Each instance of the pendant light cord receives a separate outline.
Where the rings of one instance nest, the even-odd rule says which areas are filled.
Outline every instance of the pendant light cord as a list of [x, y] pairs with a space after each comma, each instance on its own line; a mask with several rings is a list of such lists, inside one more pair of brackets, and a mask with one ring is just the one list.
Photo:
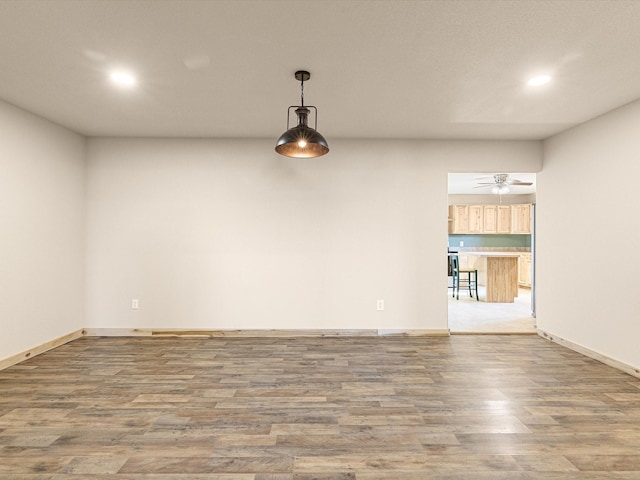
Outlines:
[[301, 77], [301, 106], [304, 106], [304, 77]]

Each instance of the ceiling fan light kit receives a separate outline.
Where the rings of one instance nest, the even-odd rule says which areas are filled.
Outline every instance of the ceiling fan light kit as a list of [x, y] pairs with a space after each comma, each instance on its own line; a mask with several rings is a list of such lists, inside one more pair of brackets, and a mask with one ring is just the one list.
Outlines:
[[[300, 70], [295, 73], [295, 79], [301, 82], [301, 104], [298, 106], [289, 106], [287, 114], [287, 130], [279, 137], [274, 151], [285, 156], [297, 158], [312, 158], [321, 156], [327, 154], [329, 150], [328, 144], [324, 137], [317, 130], [317, 108], [314, 106], [304, 106], [304, 82], [310, 80], [310, 73], [304, 70]], [[289, 128], [289, 122], [291, 109], [295, 109], [298, 122], [297, 126]], [[311, 109], [315, 111], [315, 120], [313, 128], [308, 125], [308, 119]]]
[[501, 195], [509, 193], [510, 190], [507, 185], [496, 185], [492, 187], [491, 191], [494, 195], [495, 194]]

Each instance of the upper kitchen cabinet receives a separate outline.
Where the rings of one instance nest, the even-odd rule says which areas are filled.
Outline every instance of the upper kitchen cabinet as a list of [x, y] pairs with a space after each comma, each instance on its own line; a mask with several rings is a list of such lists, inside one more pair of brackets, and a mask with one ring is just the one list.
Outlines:
[[511, 206], [507, 205], [498, 205], [497, 208], [497, 222], [496, 233], [501, 234], [507, 234], [511, 233], [511, 226], [512, 222], [511, 215]]
[[488, 234], [511, 234], [511, 207], [508, 205], [483, 205], [483, 233]]
[[531, 204], [517, 204], [515, 205], [449, 205], [449, 234], [531, 234]]
[[531, 234], [531, 204], [519, 204], [511, 206], [512, 216], [512, 224], [511, 233], [516, 234]]
[[449, 208], [449, 234], [464, 234], [468, 233], [469, 220], [468, 215], [468, 205], [450, 205]]
[[484, 205], [468, 205], [468, 234], [479, 234], [483, 233], [483, 219]]
[[497, 212], [497, 205], [484, 205], [483, 210], [483, 233], [497, 233], [497, 219], [498, 221]]

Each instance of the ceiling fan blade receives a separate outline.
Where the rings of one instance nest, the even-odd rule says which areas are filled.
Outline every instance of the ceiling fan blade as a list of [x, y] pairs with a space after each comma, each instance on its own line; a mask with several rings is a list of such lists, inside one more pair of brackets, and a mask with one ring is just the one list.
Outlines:
[[508, 183], [511, 185], [520, 186], [529, 186], [533, 185], [533, 182], [523, 182], [518, 180], [514, 180]]

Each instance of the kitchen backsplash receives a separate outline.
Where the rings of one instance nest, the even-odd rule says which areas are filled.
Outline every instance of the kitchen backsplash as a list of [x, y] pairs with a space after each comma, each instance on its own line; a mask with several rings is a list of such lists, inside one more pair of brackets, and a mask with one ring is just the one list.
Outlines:
[[[489, 251], [493, 250], [510, 251], [530, 251], [531, 247], [531, 235], [521, 235], [513, 234], [497, 235], [494, 234], [490, 235], [448, 235], [449, 248], [452, 250], [464, 251], [465, 250], [476, 250], [480, 249]], [[460, 248], [460, 240], [465, 244]]]

